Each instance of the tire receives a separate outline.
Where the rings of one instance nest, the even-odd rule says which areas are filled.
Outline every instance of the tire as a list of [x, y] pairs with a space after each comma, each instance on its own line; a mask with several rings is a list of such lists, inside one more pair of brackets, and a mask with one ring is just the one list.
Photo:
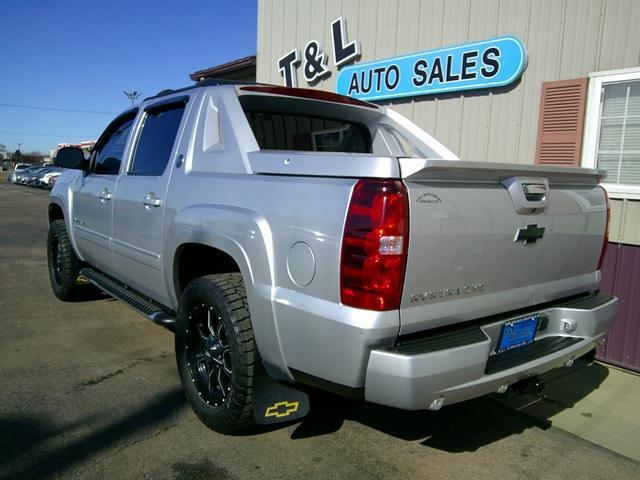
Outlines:
[[177, 367], [187, 400], [200, 420], [212, 430], [222, 433], [231, 433], [254, 425], [253, 416], [253, 389], [255, 354], [254, 339], [244, 285], [240, 273], [229, 273], [204, 276], [193, 280], [185, 289], [181, 297], [176, 327], [175, 342]]
[[91, 291], [92, 293], [96, 290], [79, 280], [79, 271], [81, 267], [81, 262], [77, 257], [71, 245], [64, 220], [59, 219], [51, 222], [49, 227], [47, 239], [47, 252], [49, 276], [52, 288], [56, 297], [63, 301], [70, 301], [77, 300], [84, 296]]

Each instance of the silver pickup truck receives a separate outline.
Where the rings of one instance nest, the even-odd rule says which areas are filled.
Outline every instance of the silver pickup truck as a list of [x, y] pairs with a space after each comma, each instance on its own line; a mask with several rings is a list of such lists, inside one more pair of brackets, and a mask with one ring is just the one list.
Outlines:
[[289, 421], [309, 411], [309, 392], [313, 387], [401, 409], [432, 409], [498, 391], [586, 355], [599, 344], [617, 313], [617, 299], [598, 291], [605, 244], [609, 205], [597, 170], [462, 161], [418, 127], [391, 109], [322, 91], [205, 81], [188, 88], [162, 93], [121, 114], [106, 128], [88, 159], [74, 147], [59, 150], [55, 164], [71, 169], [60, 177], [49, 198], [48, 268], [54, 293], [62, 300], [75, 300], [96, 286], [150, 318], [175, 330], [176, 362], [188, 401], [205, 425], [227, 433], [250, 425]]

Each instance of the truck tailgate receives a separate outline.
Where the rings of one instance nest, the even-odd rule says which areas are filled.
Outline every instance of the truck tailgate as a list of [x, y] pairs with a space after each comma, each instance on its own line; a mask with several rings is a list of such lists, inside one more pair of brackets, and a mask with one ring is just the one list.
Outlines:
[[407, 269], [401, 306], [401, 334], [406, 334], [538, 304], [598, 288], [600, 277], [597, 266], [603, 243], [606, 218], [606, 201], [603, 190], [597, 186], [602, 177], [598, 171], [568, 167], [538, 167], [507, 164], [400, 158], [401, 173], [408, 190], [410, 207], [410, 230]]

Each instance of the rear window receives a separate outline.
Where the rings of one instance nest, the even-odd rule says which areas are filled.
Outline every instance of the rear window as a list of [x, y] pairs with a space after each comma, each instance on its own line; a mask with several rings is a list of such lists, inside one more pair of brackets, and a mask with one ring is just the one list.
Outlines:
[[372, 153], [372, 140], [369, 130], [363, 125], [359, 123], [316, 116], [300, 114], [288, 114], [275, 112], [257, 111], [244, 111], [260, 149], [275, 150], [289, 150], [352, 153]]
[[[260, 150], [303, 151], [354, 154], [370, 154], [384, 156], [427, 158], [441, 158], [421, 137], [422, 132], [417, 126], [413, 132], [391, 117], [385, 109], [373, 108], [369, 105], [359, 107], [358, 101], [348, 98], [338, 101], [310, 98], [327, 92], [287, 89], [283, 87], [281, 90], [292, 90], [294, 94], [239, 94], [239, 101]], [[280, 87], [254, 87], [258, 90], [277, 89]], [[438, 143], [427, 135], [423, 135], [432, 142]], [[411, 127], [412, 123], [407, 120], [405, 124]]]

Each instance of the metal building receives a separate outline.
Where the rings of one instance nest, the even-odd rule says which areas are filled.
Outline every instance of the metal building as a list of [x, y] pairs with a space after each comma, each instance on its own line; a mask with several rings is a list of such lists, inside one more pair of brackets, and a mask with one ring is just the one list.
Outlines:
[[[488, 88], [425, 92], [416, 92], [376, 101], [395, 108], [437, 138], [462, 159], [469, 160], [524, 163], [556, 163], [604, 168], [607, 172], [606, 188], [612, 201], [612, 217], [603, 286], [621, 297], [621, 314], [600, 356], [611, 362], [640, 371], [640, 27], [640, 1], [633, 0], [259, 0], [258, 9], [257, 82], [286, 84], [288, 73], [296, 86], [341, 92], [341, 70], [363, 71], [365, 65], [400, 65], [407, 57], [428, 59], [421, 66], [436, 69], [427, 52], [440, 49], [443, 60], [452, 46], [466, 46], [469, 53], [484, 41], [504, 36], [517, 38], [526, 52], [524, 69], [510, 84]], [[475, 67], [479, 57], [471, 52], [461, 60]], [[459, 60], [456, 68], [447, 65], [447, 80], [461, 75], [448, 70], [462, 67]], [[422, 73], [414, 66], [413, 75]]]

